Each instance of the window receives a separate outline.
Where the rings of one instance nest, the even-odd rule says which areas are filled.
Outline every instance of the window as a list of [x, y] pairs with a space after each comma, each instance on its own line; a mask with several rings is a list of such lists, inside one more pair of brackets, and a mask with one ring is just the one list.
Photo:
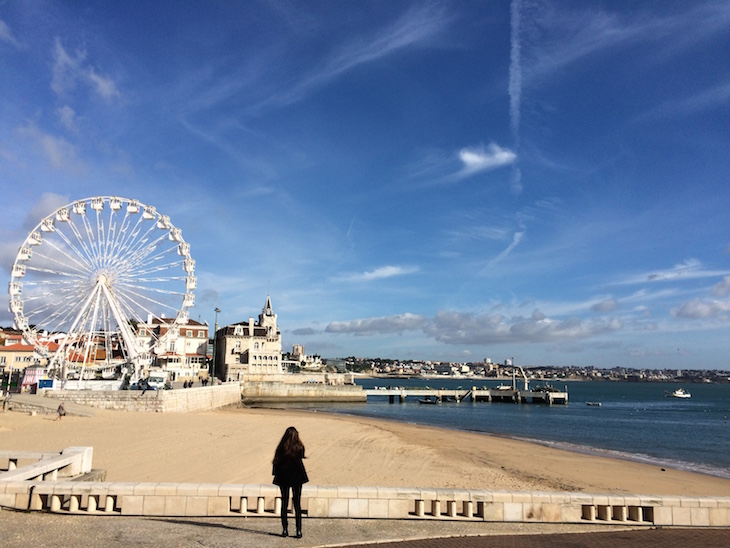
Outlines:
[[201, 331], [203, 330], [199, 331], [198, 330], [198, 335], [196, 335], [200, 338], [204, 338], [205, 336], [205, 331]]
[[259, 348], [259, 344], [260, 343], [256, 342], [254, 344], [254, 349], [258, 349]]
[[235, 346], [234, 344], [235, 350], [236, 352], [240, 352], [241, 348], [241, 341], [235, 341]]
[[234, 331], [234, 335], [237, 336], [242, 336], [243, 334], [243, 327], [241, 326], [235, 326]]
[[146, 328], [140, 328], [139, 336], [147, 336], [147, 332]]
[[191, 329], [187, 329], [189, 330], [186, 330], [186, 336], [189, 337], [193, 337], [193, 331]]

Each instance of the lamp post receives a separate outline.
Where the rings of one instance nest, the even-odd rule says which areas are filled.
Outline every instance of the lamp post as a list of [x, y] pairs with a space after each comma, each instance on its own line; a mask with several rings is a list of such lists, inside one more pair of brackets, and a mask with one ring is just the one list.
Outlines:
[[216, 336], [218, 329], [218, 314], [222, 311], [216, 307], [214, 311], [215, 311], [215, 319], [213, 339], [212, 363], [211, 368], [211, 383], [215, 384], [215, 377], [216, 343]]

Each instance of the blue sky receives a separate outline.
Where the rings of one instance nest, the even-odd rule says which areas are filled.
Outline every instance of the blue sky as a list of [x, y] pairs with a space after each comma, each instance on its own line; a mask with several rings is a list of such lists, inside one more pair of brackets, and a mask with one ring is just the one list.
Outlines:
[[[286, 2], [80, 2], [4, 1], [0, 3], [0, 177], [3, 199], [0, 220], [0, 263], [7, 274], [28, 231], [57, 207], [93, 195], [120, 195], [154, 206], [180, 227], [197, 263], [198, 289], [191, 317], [212, 323], [217, 306], [223, 325], [258, 315], [269, 293], [282, 330], [285, 350], [296, 342], [325, 357], [360, 356], [465, 361], [514, 359], [521, 364], [729, 369], [730, 310], [730, 6], [727, 2], [516, 1], [510, 2]], [[3, 305], [0, 325], [13, 321]]]

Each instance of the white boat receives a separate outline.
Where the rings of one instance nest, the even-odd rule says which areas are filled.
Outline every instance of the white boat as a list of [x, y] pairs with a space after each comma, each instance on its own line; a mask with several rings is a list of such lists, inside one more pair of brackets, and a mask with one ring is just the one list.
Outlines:
[[688, 399], [686, 398], [691, 398], [691, 393], [687, 392], [682, 388], [678, 388], [678, 389], [671, 393], [672, 397], [679, 398]]

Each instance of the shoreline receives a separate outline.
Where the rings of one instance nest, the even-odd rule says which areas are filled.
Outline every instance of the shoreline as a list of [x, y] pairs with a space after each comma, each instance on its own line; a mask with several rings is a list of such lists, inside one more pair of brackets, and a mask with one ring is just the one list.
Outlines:
[[5, 449], [58, 451], [71, 446], [93, 446], [93, 468], [107, 469], [107, 481], [144, 482], [271, 483], [271, 457], [286, 427], [296, 425], [307, 448], [306, 466], [313, 485], [424, 487], [518, 491], [565, 491], [620, 494], [730, 496], [730, 480], [693, 472], [673, 469], [606, 456], [587, 455], [527, 441], [468, 431], [410, 424], [390, 420], [310, 410], [242, 407], [215, 411], [184, 414], [135, 413], [98, 410], [93, 417], [67, 416], [63, 420], [14, 412], [0, 414], [0, 442]]
[[[351, 417], [358, 419], [368, 419], [425, 428], [436, 428], [457, 433], [470, 433], [495, 438], [525, 443], [586, 456], [600, 457], [619, 460], [656, 467], [664, 468], [726, 480], [730, 480], [730, 470], [706, 464], [658, 457], [642, 454], [578, 444], [569, 442], [546, 440], [535, 438], [529, 438], [501, 433], [445, 426], [436, 426], [423, 423], [408, 421], [401, 421], [388, 417], [374, 417], [352, 413], [331, 411], [319, 409], [298, 408], [294, 405], [289, 409], [305, 412], [328, 414]], [[283, 411], [287, 408], [281, 407], [258, 405], [250, 408], [272, 409]]]

